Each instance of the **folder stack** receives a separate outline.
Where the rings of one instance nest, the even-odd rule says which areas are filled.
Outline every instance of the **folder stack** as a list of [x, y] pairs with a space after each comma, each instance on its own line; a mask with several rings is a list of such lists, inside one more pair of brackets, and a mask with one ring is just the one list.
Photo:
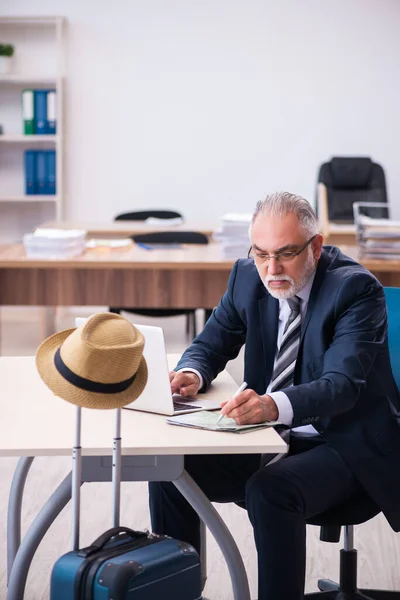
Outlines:
[[27, 150], [24, 157], [25, 171], [25, 193], [28, 195], [56, 195], [56, 150]]
[[246, 258], [250, 245], [249, 234], [248, 232], [252, 217], [251, 213], [228, 213], [223, 216], [221, 226], [213, 235], [214, 239], [221, 244], [223, 258], [230, 259]]
[[357, 240], [360, 252], [363, 257], [385, 259], [400, 259], [400, 221], [395, 221], [388, 219], [371, 219], [368, 217], [362, 217], [362, 223], [357, 234]]
[[[381, 203], [355, 203], [353, 207], [355, 219], [357, 247], [358, 246], [360, 257], [384, 259], [400, 259], [400, 221], [396, 221], [388, 218], [373, 218], [374, 210], [384, 207], [388, 209], [388, 205]], [[370, 214], [362, 214], [366, 212]]]
[[28, 257], [39, 259], [63, 259], [72, 258], [80, 255], [85, 251], [86, 243], [86, 230], [62, 229], [54, 229], [38, 228], [31, 234], [26, 234], [23, 239], [25, 250]]
[[56, 101], [56, 90], [52, 89], [44, 90], [24, 89], [21, 96], [22, 102], [22, 108], [23, 130], [25, 135], [55, 135], [57, 130]]

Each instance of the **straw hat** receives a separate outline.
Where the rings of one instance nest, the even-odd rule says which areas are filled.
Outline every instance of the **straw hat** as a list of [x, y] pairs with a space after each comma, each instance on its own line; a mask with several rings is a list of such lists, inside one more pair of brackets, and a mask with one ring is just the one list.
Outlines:
[[99, 409], [111, 409], [125, 406], [138, 398], [145, 387], [148, 375], [146, 362], [143, 356], [144, 337], [129, 321], [119, 315], [111, 313], [95, 313], [81, 327], [62, 331], [51, 336], [42, 342], [36, 353], [36, 363], [40, 376], [48, 387], [58, 396], [78, 406]]

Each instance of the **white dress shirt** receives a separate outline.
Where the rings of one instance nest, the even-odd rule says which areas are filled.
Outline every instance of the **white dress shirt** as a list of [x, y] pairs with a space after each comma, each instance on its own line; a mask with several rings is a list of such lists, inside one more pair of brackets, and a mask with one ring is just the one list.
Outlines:
[[[271, 381], [267, 388], [266, 393], [273, 399], [277, 406], [278, 410], [278, 420], [283, 424], [290, 427], [293, 420], [293, 409], [288, 397], [283, 391], [269, 392], [271, 385]], [[279, 299], [279, 320], [277, 342], [275, 357], [276, 362], [283, 336], [285, 325], [289, 317], [291, 310], [286, 299]], [[310, 294], [315, 275], [315, 270], [305, 285], [297, 294], [300, 299], [301, 319], [303, 323], [306, 313]], [[317, 430], [311, 425], [306, 425], [297, 427], [292, 429], [292, 433], [304, 436], [318, 435]], [[200, 379], [200, 390], [203, 385], [203, 379], [201, 375], [196, 369], [190, 368], [183, 368], [178, 371], [194, 372]]]
[[[267, 388], [266, 393], [273, 399], [277, 406], [279, 415], [278, 420], [283, 424], [290, 427], [293, 420], [293, 408], [287, 395], [283, 391], [278, 391], [270, 393], [271, 381]], [[279, 319], [277, 343], [277, 347], [275, 357], [276, 362], [283, 336], [285, 326], [290, 314], [291, 310], [286, 299], [281, 299], [279, 302]], [[300, 301], [301, 320], [303, 324], [307, 309], [309, 298], [315, 275], [315, 270], [304, 287], [296, 294]], [[292, 434], [299, 434], [303, 436], [314, 435], [318, 434], [317, 430], [311, 425], [306, 425], [297, 427], [292, 429]]]

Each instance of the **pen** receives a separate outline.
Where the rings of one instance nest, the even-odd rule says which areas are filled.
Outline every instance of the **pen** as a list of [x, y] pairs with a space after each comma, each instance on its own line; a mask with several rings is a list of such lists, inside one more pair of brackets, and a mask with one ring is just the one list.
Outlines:
[[[239, 395], [240, 393], [246, 389], [248, 383], [244, 382], [242, 384], [235, 393], [232, 398], [232, 399]], [[218, 425], [225, 415], [221, 414], [220, 415], [217, 420], [216, 425]]]
[[136, 242], [137, 246], [138, 246], [146, 250], [152, 250], [152, 247], [151, 246], [146, 244], [142, 242]]

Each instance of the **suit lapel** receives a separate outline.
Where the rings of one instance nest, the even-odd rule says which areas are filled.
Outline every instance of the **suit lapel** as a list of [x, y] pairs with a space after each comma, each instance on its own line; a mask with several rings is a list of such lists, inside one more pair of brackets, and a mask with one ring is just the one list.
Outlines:
[[317, 303], [318, 293], [320, 288], [327, 268], [329, 263], [323, 251], [319, 260], [313, 284], [311, 290], [307, 310], [304, 321], [302, 324], [301, 332], [300, 345], [302, 342], [311, 317], [315, 309], [316, 301]]
[[268, 293], [259, 302], [259, 310], [261, 330], [264, 354], [265, 380], [265, 390], [270, 381], [272, 374], [276, 351], [279, 319], [279, 301], [275, 299]]

